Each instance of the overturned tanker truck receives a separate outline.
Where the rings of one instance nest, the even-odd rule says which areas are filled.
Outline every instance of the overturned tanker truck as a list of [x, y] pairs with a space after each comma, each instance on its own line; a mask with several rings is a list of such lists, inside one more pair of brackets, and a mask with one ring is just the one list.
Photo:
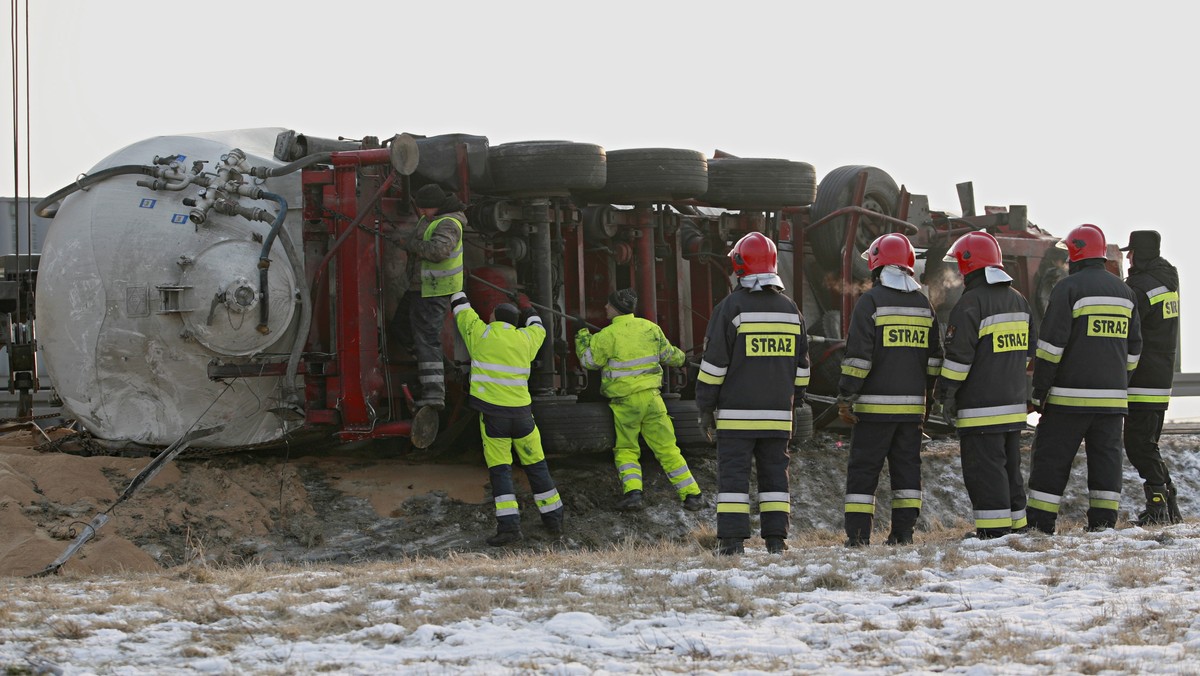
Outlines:
[[[529, 385], [546, 452], [595, 451], [613, 446], [611, 412], [599, 392], [599, 379], [579, 366], [566, 320], [575, 315], [603, 325], [605, 299], [616, 288], [633, 287], [641, 300], [638, 314], [660, 325], [669, 339], [694, 357], [690, 366], [666, 371], [662, 388], [682, 446], [706, 445], [693, 399], [696, 368], [711, 308], [732, 289], [726, 251], [745, 232], [761, 231], [779, 243], [781, 275], [803, 311], [812, 343], [812, 400], [821, 410], [836, 388], [850, 308], [869, 277], [859, 252], [880, 233], [896, 230], [909, 236], [921, 254], [920, 273], [940, 314], [947, 314], [962, 287], [942, 254], [967, 230], [986, 228], [1001, 240], [1006, 266], [1038, 313], [1066, 268], [1053, 237], [1029, 222], [1023, 205], [975, 213], [970, 184], [959, 185], [962, 215], [934, 211], [875, 166], [841, 166], [817, 181], [813, 166], [802, 162], [662, 148], [610, 150], [588, 143], [537, 141], [490, 146], [486, 137], [462, 134], [331, 141], [277, 128], [156, 137], [112, 153], [75, 183], [44, 199], [36, 210], [54, 219], [43, 246], [36, 292], [36, 321], [46, 368], [65, 409], [97, 443], [112, 449], [165, 447], [197, 429], [212, 430], [191, 448], [241, 450], [315, 438], [342, 440], [393, 439], [402, 448], [469, 445], [478, 425], [465, 400], [470, 361], [449, 315], [442, 328], [448, 406], [418, 413], [411, 396], [418, 383], [416, 361], [388, 327], [404, 289], [404, 252], [384, 235], [418, 220], [412, 197], [419, 187], [435, 182], [468, 204], [464, 241], [465, 289], [481, 316], [519, 292], [540, 309], [549, 334], [532, 368]], [[803, 407], [796, 416], [800, 435], [831, 418]]]

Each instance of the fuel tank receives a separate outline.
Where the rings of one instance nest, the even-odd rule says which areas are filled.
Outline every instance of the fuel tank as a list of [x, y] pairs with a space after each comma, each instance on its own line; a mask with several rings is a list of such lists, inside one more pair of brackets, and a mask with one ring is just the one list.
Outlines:
[[[301, 236], [300, 173], [267, 179], [239, 178], [285, 199], [288, 207], [281, 231], [271, 247], [267, 293], [260, 293], [259, 257], [272, 223], [210, 211], [198, 222], [190, 217], [194, 201], [205, 192], [199, 185], [155, 190], [137, 185], [139, 175], [118, 175], [64, 198], [43, 244], [36, 296], [38, 339], [48, 374], [68, 413], [102, 443], [168, 445], [191, 429], [223, 425], [223, 431], [192, 444], [199, 447], [235, 447], [276, 441], [302, 423], [282, 411], [280, 394], [301, 383], [278, 376], [212, 381], [207, 375], [210, 363], [241, 364], [286, 360], [297, 338], [302, 298], [298, 285], [304, 282]], [[101, 160], [89, 173], [117, 166], [153, 164], [156, 158], [174, 158], [183, 167], [213, 171], [234, 148], [244, 152], [246, 166], [280, 167], [272, 152], [281, 129], [272, 128], [158, 137], [134, 143]], [[281, 206], [274, 200], [240, 197], [239, 205], [278, 214]], [[268, 303], [269, 321], [261, 323], [261, 303]]]

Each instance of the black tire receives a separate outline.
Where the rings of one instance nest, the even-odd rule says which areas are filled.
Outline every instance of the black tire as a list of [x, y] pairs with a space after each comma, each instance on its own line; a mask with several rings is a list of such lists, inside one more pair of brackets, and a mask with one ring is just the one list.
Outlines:
[[[851, 205], [860, 172], [867, 171], [867, 180], [863, 206], [872, 211], [894, 217], [899, 213], [899, 189], [895, 181], [884, 171], [870, 166], [853, 165], [837, 168], [821, 179], [811, 211], [811, 221], [815, 222], [844, 207]], [[810, 231], [808, 235], [817, 264], [823, 271], [834, 272], [841, 270], [842, 253], [849, 216], [843, 215]], [[859, 256], [875, 238], [894, 229], [888, 223], [867, 218], [860, 218], [852, 257], [855, 280], [869, 277], [869, 269]]]
[[488, 162], [492, 185], [491, 192], [501, 195], [520, 196], [558, 196], [580, 191], [597, 190], [606, 184], [606, 155], [604, 149], [597, 145], [562, 141], [533, 141], [498, 145], [489, 149]]
[[699, 422], [699, 412], [694, 399], [665, 399], [668, 415], [672, 418], [677, 444], [681, 449], [702, 448], [710, 448], [714, 445], [707, 438]]
[[611, 410], [606, 402], [579, 402], [571, 400], [556, 401], [534, 401], [533, 412], [541, 438], [544, 451], [547, 455], [555, 455], [611, 451], [615, 444], [615, 429]]
[[732, 208], [758, 207], [763, 209], [810, 205], [816, 197], [816, 180], [815, 171], [811, 164], [780, 159], [736, 158], [717, 158], [708, 161], [708, 189], [702, 200], [711, 205]]
[[591, 203], [632, 204], [654, 202], [669, 202], [674, 200], [695, 198], [705, 193], [708, 187], [707, 159], [698, 151], [661, 148], [615, 150], [607, 153], [607, 179], [602, 189], [584, 195]]

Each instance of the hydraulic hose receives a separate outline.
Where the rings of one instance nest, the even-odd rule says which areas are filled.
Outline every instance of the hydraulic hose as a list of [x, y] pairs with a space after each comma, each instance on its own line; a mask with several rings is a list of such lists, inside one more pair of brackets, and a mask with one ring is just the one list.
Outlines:
[[285, 165], [268, 169], [265, 167], [256, 167], [252, 169], [251, 174], [260, 178], [271, 178], [283, 176], [312, 165], [322, 163], [326, 163], [330, 161], [332, 157], [332, 152], [322, 152], [308, 155]]
[[276, 202], [279, 206], [279, 212], [268, 233], [264, 240], [259, 259], [260, 307], [260, 323], [257, 330], [264, 334], [269, 332], [268, 321], [269, 317], [268, 276], [270, 261], [269, 255], [273, 243], [286, 218], [288, 206], [286, 200], [281, 196], [270, 192], [262, 191], [262, 197]]
[[121, 175], [144, 175], [153, 176], [156, 171], [156, 167], [141, 165], [120, 165], [100, 170], [93, 174], [83, 176], [74, 183], [67, 185], [38, 202], [35, 206], [36, 215], [43, 218], [54, 218], [58, 209], [52, 207], [69, 195], [79, 190], [85, 189], [96, 183]]

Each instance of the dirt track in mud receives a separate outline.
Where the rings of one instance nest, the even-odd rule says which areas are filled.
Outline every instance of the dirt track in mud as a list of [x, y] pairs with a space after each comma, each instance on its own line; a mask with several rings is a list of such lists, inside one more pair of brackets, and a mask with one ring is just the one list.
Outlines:
[[[199, 560], [218, 565], [281, 562], [348, 562], [491, 550], [483, 539], [495, 530], [487, 474], [479, 450], [422, 463], [375, 445], [284, 453], [235, 454], [175, 462], [111, 513], [112, 519], [63, 570], [83, 574], [122, 570], [153, 570]], [[93, 515], [110, 507], [150, 458], [90, 457], [34, 450], [41, 438], [22, 430], [0, 435], [0, 575], [24, 575], [39, 571], [61, 554]], [[651, 453], [643, 454], [647, 508], [631, 515], [610, 508], [621, 491], [610, 454], [552, 457], [549, 463], [568, 511], [564, 538], [552, 539], [542, 531], [523, 473], [516, 471], [526, 548], [603, 548], [616, 542], [670, 540], [713, 544], [716, 455], [710, 447], [685, 454], [710, 506], [697, 514], [683, 510]], [[844, 436], [821, 434], [792, 453], [793, 531], [817, 529], [834, 541], [840, 538], [847, 442]], [[920, 528], [967, 528], [970, 506], [963, 488], [955, 439], [932, 440], [923, 451], [924, 506]], [[1195, 436], [1164, 439], [1186, 516], [1194, 513], [1191, 500], [1200, 478], [1200, 444]], [[1085, 454], [1079, 453], [1064, 507], [1065, 520], [1086, 510]], [[1140, 505], [1140, 484], [1127, 468], [1123, 510], [1135, 514]], [[881, 478], [880, 504], [887, 505], [887, 473]], [[886, 509], [881, 509], [877, 529], [886, 528]]]

